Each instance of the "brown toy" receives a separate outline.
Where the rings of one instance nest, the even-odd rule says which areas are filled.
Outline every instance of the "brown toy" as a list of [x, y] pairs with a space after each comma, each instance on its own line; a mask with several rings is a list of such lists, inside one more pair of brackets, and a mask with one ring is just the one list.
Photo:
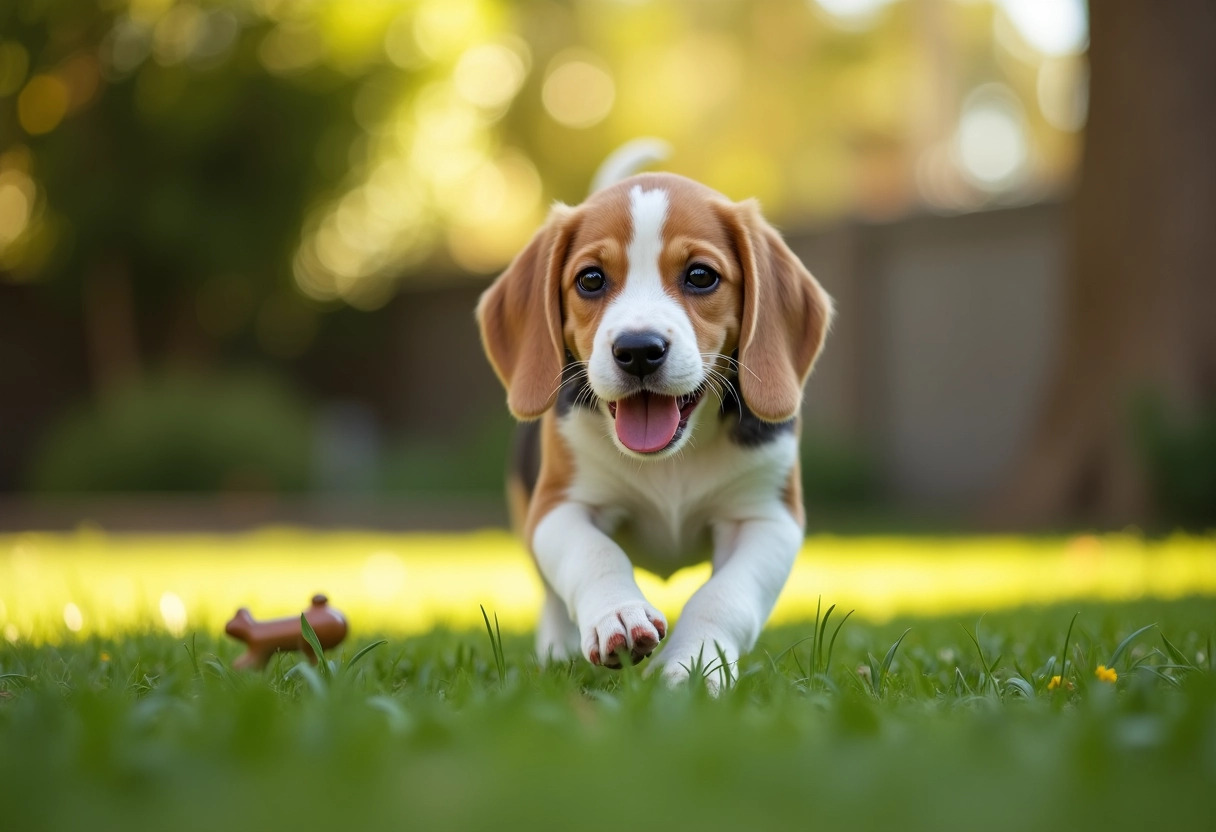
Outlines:
[[[317, 658], [302, 636], [300, 618], [295, 616], [263, 621], [256, 621], [247, 608], [240, 608], [225, 628], [225, 633], [245, 643], [249, 649], [232, 663], [235, 669], [264, 668], [272, 654], [278, 651], [301, 650], [314, 664]], [[347, 634], [347, 622], [342, 614], [329, 606], [326, 596], [319, 594], [314, 596], [310, 607], [304, 612], [304, 616], [315, 632], [322, 649], [328, 649], [340, 644]]]

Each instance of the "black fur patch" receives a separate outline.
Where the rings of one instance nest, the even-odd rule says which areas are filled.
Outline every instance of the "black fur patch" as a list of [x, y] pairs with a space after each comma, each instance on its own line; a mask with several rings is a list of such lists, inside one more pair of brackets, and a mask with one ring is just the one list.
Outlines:
[[556, 411], [559, 416], [566, 416], [574, 407], [583, 407], [593, 410], [598, 407], [598, 400], [592, 392], [588, 382], [585, 365], [574, 362], [572, 357], [568, 355], [568, 362], [564, 367], [562, 373], [562, 383], [555, 405]]
[[[539, 476], [541, 464], [541, 420], [520, 423], [516, 429], [512, 446], [509, 475], [520, 481], [529, 497], [534, 492]], [[568, 356], [569, 363], [563, 368], [562, 383], [555, 405], [558, 416], [564, 416], [576, 407], [595, 408], [597, 401], [588, 385], [585, 369]]]
[[726, 388], [723, 394], [719, 415], [723, 420], [735, 422], [729, 428], [731, 440], [744, 447], [756, 447], [772, 441], [785, 434], [793, 432], [796, 426], [796, 418], [776, 423], [763, 421], [753, 413], [739, 394], [733, 380]]
[[541, 461], [541, 420], [520, 423], [516, 429], [511, 453], [510, 476], [519, 480], [530, 497], [534, 491], [539, 477]]

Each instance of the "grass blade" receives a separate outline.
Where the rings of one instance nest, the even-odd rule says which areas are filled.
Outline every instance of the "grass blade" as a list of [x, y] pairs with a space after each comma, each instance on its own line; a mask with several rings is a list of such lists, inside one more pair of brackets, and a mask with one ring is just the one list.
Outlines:
[[190, 658], [194, 673], [196, 679], [201, 679], [202, 675], [200, 667], [198, 662], [196, 645], [197, 633], [192, 633], [191, 641], [189, 645], [183, 643], [183, 647], [187, 652]]
[[[807, 639], [803, 639], [788, 648], [793, 652], [790, 652], [791, 657], [795, 664], [800, 677], [809, 679], [812, 674], [808, 671], [804, 670], [798, 657], [797, 653], [793, 648]], [[813, 636], [807, 638], [813, 640]]]
[[850, 610], [838, 624], [829, 643], [826, 662], [823, 673], [825, 676], [829, 673], [834, 645], [837, 637], [844, 624], [855, 610]]
[[717, 656], [718, 665], [716, 669], [721, 680], [721, 689], [726, 690], [730, 689], [736, 681], [731, 669], [730, 663], [726, 655], [724, 648], [715, 640], [714, 645]]
[[1152, 666], [1146, 665], [1140, 665], [1135, 668], [1136, 670], [1148, 673], [1168, 683], [1174, 687], [1181, 687], [1181, 682], [1169, 675], [1162, 673]]
[[1067, 667], [1068, 663], [1067, 654], [1069, 643], [1075, 622], [1080, 613], [1080, 610], [1073, 615], [1069, 625], [1061, 654], [1060, 676], [1061, 682], [1057, 690], [1064, 691], [1068, 690]]
[[216, 659], [209, 659], [204, 661], [203, 665], [209, 668], [215, 677], [229, 684], [234, 684], [236, 678], [228, 666]]
[[[304, 679], [309, 688], [319, 697], [324, 697], [327, 691], [325, 683], [316, 667], [306, 661], [302, 661], [293, 666], [284, 676], [298, 675]], [[323, 659], [317, 666], [324, 666]]]
[[910, 632], [912, 628], [907, 628], [889, 649], [884, 658], [881, 667], [882, 672], [885, 677], [896, 653], [903, 640]]
[[[992, 674], [992, 670], [983, 653], [982, 647], [978, 639], [978, 630], [983, 618], [982, 615], [975, 625], [975, 632], [967, 631], [965, 627], [960, 624], [961, 627], [976, 647], [979, 658], [985, 679], [990, 683], [997, 692], [999, 698], [999, 689]], [[985, 684], [981, 680], [980, 688], [982, 693]]]
[[302, 612], [300, 618], [302, 636], [311, 648], [314, 654], [320, 675], [324, 680], [329, 681], [331, 677], [331, 670], [325, 659], [323, 649], [313, 628]]
[[870, 690], [871, 694], [877, 698], [879, 695], [881, 674], [877, 658], [871, 653], [867, 652], [867, 663], [866, 668], [869, 672], [864, 678]]
[[1027, 699], [1031, 699], [1035, 698], [1035, 694], [1034, 687], [1023, 678], [1016, 676], [1005, 680], [1005, 685], [1014, 689]]
[[1141, 627], [1123, 639], [1114, 650], [1106, 666], [1109, 668], [1114, 668], [1116, 663], [1133, 640], [1140, 635], [1150, 629], [1156, 626], [1155, 623]]
[[500, 686], [505, 685], [505, 663], [501, 643], [501, 633], [497, 630], [498, 622], [496, 613], [494, 627], [491, 626], [489, 617], [483, 605], [479, 605], [491, 645], [499, 680]]
[[818, 633], [816, 640], [816, 662], [813, 671], [819, 673], [819, 660], [824, 657], [824, 639], [828, 622], [836, 606], [834, 603], [828, 609], [824, 615]]
[[[794, 651], [799, 646], [809, 640], [813, 639], [814, 635], [809, 636], [804, 636], [782, 650], [771, 659], [774, 665], [787, 655]], [[796, 662], [797, 661], [795, 652], [794, 657]], [[801, 668], [800, 663], [798, 668]]]
[[1056, 657], [1054, 655], [1049, 657], [1043, 666], [1041, 678], [1049, 680], [1055, 675], [1054, 673], [1056, 661]]
[[954, 692], [957, 697], [960, 688], [966, 691], [968, 695], [972, 695], [973, 693], [970, 686], [960, 668], [956, 666], [955, 668], [954, 681]]
[[1162, 632], [1161, 638], [1166, 648], [1168, 653], [1175, 663], [1185, 666], [1188, 669], [1197, 669], [1193, 663], [1174, 645], [1168, 639]]
[[401, 703], [385, 695], [379, 695], [368, 698], [367, 702], [368, 706], [383, 713], [387, 720], [390, 732], [397, 735], [405, 734], [413, 724], [412, 719]]
[[503, 649], [503, 644], [499, 624], [499, 620], [495, 612], [494, 619], [494, 625], [498, 655], [498, 662], [500, 669], [500, 680], [505, 680], [505, 655]]
[[344, 672], [348, 672], [371, 651], [379, 647], [388, 643], [387, 639], [382, 639], [367, 645], [354, 654], [349, 661], [345, 664]]
[[876, 684], [879, 695], [885, 688], [885, 681], [892, 663], [895, 655], [902, 642], [911, 631], [908, 627], [888, 650], [878, 668], [879, 676]]
[[819, 661], [819, 657], [821, 650], [821, 620], [820, 616], [822, 603], [822, 596], [820, 595], [817, 600], [815, 619], [812, 632], [813, 636], [811, 654], [809, 664], [809, 675], [813, 675], [817, 672]]

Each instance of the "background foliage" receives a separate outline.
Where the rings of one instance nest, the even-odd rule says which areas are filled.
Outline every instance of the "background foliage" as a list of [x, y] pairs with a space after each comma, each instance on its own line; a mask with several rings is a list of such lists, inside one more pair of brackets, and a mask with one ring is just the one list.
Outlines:
[[[1048, 42], [1016, 3], [763, 3], [499, 2], [495, 0], [393, 0], [371, 4], [321, 0], [30, 0], [0, 8], [0, 301], [11, 307], [11, 364], [37, 353], [29, 377], [10, 371], [24, 392], [4, 414], [37, 451], [0, 453], [0, 486], [51, 489], [157, 490], [168, 481], [107, 468], [103, 457], [76, 454], [69, 422], [130, 419], [129, 432], [153, 419], [142, 392], [171, 374], [238, 377], [215, 384], [246, 385], [250, 366], [280, 377], [315, 415], [334, 402], [361, 401], [371, 409], [386, 464], [355, 479], [390, 486], [432, 466], [423, 450], [405, 463], [396, 448], [487, 447], [503, 435], [500, 416], [474, 407], [435, 430], [408, 420], [386, 390], [402, 380], [370, 376], [368, 369], [413, 320], [401, 312], [435, 288], [477, 287], [524, 244], [552, 200], [579, 201], [598, 162], [625, 140], [651, 134], [672, 144], [669, 169], [698, 178], [736, 198], [757, 197], [784, 228], [1024, 203], [1057, 191], [1069, 181], [1084, 113], [1084, 12], [1076, 1], [1065, 4], [1066, 39]], [[872, 464], [847, 437], [825, 434], [815, 442], [823, 463], [807, 482], [811, 497], [861, 499], [874, 494]], [[497, 477], [498, 455], [452, 466], [435, 488], [478, 489]], [[264, 407], [246, 414], [263, 434], [295, 435], [293, 418]], [[239, 482], [244, 459], [234, 446], [209, 448], [230, 472], [190, 483]], [[972, 133], [987, 124], [1006, 157], [974, 157]], [[224, 420], [202, 397], [188, 405], [200, 422]]]

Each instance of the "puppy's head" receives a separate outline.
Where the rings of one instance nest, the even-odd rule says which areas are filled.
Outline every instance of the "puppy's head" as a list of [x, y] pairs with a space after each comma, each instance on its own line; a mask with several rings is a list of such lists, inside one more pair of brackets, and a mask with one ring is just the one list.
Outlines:
[[477, 312], [486, 351], [508, 394], [508, 406], [518, 419], [536, 418], [554, 404], [569, 355], [583, 367], [599, 413], [612, 424], [617, 444], [626, 453], [641, 456], [664, 456], [682, 447], [706, 397], [714, 401], [724, 385], [733, 383], [750, 410], [763, 421], [780, 422], [792, 418], [799, 409], [802, 387], [820, 349], [831, 315], [831, 300], [760, 214], [754, 202], [734, 203], [703, 185], [672, 174], [643, 174], [601, 191], [576, 208], [556, 207], [543, 228], [482, 297]]

